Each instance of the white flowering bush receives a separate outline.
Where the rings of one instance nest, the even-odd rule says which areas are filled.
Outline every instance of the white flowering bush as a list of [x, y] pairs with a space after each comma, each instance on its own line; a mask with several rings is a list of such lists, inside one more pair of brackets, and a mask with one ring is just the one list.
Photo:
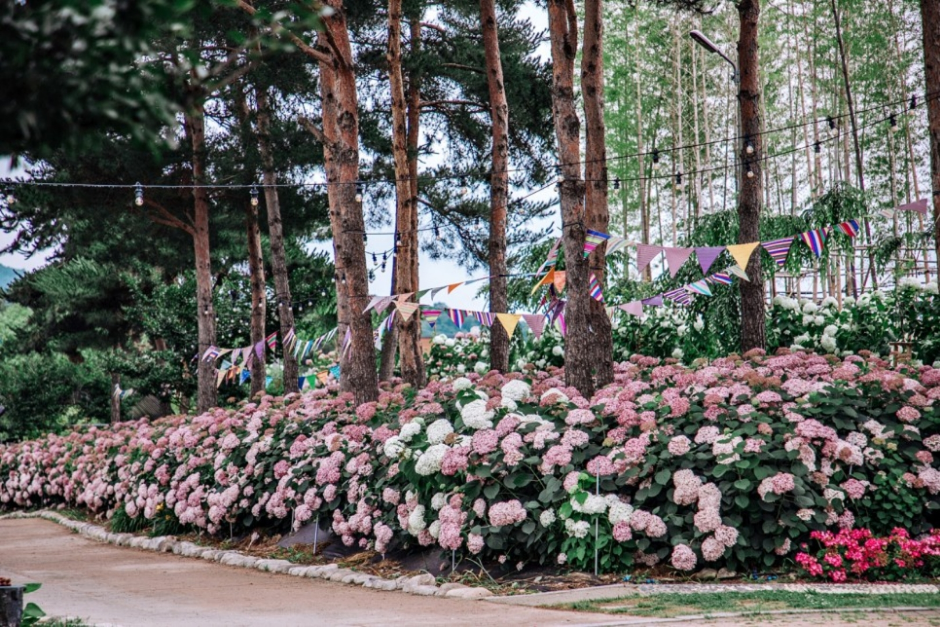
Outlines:
[[665, 563], [684, 573], [701, 567], [764, 568], [783, 562], [815, 531], [863, 527], [881, 535], [899, 526], [914, 535], [927, 531], [940, 504], [940, 371], [929, 366], [892, 368], [877, 358], [784, 352], [769, 358], [757, 352], [692, 368], [640, 355], [615, 365], [615, 382], [586, 399], [564, 383], [561, 369], [518, 374], [472, 373], [416, 391], [395, 381], [383, 388], [378, 401], [359, 405], [336, 389], [321, 388], [284, 399], [266, 397], [235, 409], [216, 409], [203, 415], [136, 421], [0, 446], [0, 508], [81, 507], [127, 529], [178, 528], [227, 537], [230, 527], [280, 533], [316, 520], [328, 525], [343, 544], [379, 551], [431, 547], [488, 560], [593, 567], [595, 548], [604, 572]]
[[488, 331], [481, 332], [479, 328], [474, 328], [473, 332], [469, 333], [458, 332], [454, 337], [450, 338], [442, 334], [437, 335], [432, 338], [430, 350], [425, 360], [425, 365], [429, 377], [451, 377], [462, 374], [474, 372], [484, 375], [489, 369], [489, 350]]

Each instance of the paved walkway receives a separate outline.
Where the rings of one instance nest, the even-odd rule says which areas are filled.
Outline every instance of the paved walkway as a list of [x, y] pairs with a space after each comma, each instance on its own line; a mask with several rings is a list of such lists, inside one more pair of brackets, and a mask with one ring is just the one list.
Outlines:
[[80, 617], [91, 623], [111, 623], [127, 627], [347, 626], [368, 627], [399, 625], [438, 627], [443, 625], [474, 627], [515, 625], [556, 627], [611, 623], [611, 617], [532, 608], [510, 607], [476, 601], [413, 596], [400, 592], [384, 592], [319, 580], [298, 578], [230, 567], [199, 560], [112, 546], [85, 539], [53, 523], [39, 519], [0, 520], [0, 575], [22, 582], [42, 582], [43, 588], [28, 596], [51, 615]]

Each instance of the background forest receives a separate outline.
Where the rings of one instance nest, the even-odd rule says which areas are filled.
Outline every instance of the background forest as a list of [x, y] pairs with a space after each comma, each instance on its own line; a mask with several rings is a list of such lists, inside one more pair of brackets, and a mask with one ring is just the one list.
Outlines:
[[[1, 228], [14, 236], [5, 252], [52, 255], [48, 264], [9, 283], [0, 310], [0, 442], [86, 422], [195, 410], [199, 347], [210, 343], [223, 347], [243, 347], [292, 328], [303, 339], [317, 338], [337, 326], [337, 291], [347, 278], [322, 245], [331, 241], [331, 206], [325, 185], [323, 73], [316, 71], [319, 47], [298, 54], [295, 44], [321, 26], [322, 14], [280, 4], [164, 1], [115, 26], [114, 39], [97, 37], [96, 56], [76, 72], [74, 87], [51, 71], [30, 105], [50, 124], [19, 142], [20, 111], [9, 112], [0, 152], [13, 155], [18, 179], [89, 186], [8, 186], [0, 203]], [[763, 196], [760, 235], [763, 241], [856, 217], [870, 226], [854, 240], [833, 238], [820, 259], [796, 244], [783, 269], [764, 263], [771, 322], [770, 347], [800, 344], [821, 350], [829, 324], [872, 328], [861, 346], [843, 342], [830, 350], [890, 350], [889, 342], [914, 334], [926, 360], [936, 359], [936, 261], [929, 217], [892, 208], [930, 195], [929, 150], [923, 54], [919, 4], [903, 0], [763, 1], [759, 45]], [[425, 289], [395, 266], [451, 258], [467, 269], [466, 278], [502, 272], [491, 268], [492, 123], [479, 7], [468, 3], [409, 0], [401, 4], [400, 68], [388, 50], [389, 6], [366, 2], [345, 2], [358, 108], [359, 181], [365, 225], [352, 235], [365, 246], [370, 293], [380, 295]], [[737, 88], [726, 62], [695, 43], [688, 31], [701, 30], [733, 59], [739, 21], [734, 3], [610, 1], [604, 5], [604, 77], [610, 232], [634, 242], [679, 246], [710, 246], [737, 242]], [[559, 233], [551, 89], [552, 71], [545, 7], [541, 3], [501, 1], [495, 5], [508, 116], [508, 197], [505, 274], [535, 272]], [[715, 297], [675, 314], [669, 325], [625, 319], [614, 338], [617, 359], [636, 351], [688, 360], [734, 352], [741, 319], [738, 290], [716, 289]], [[239, 401], [263, 389], [281, 392], [335, 363], [338, 338], [299, 365], [279, 347], [267, 364], [255, 359], [249, 379], [221, 383], [219, 402]], [[605, 301], [615, 305], [689, 282], [689, 267], [672, 278], [660, 262], [638, 274], [633, 247], [609, 258]], [[512, 340], [512, 363], [559, 358], [553, 334], [540, 344], [522, 332]], [[508, 311], [535, 311], [531, 278], [509, 278]], [[102, 85], [89, 77], [114, 58], [141, 60], [132, 74]], [[833, 302], [825, 325], [805, 321], [798, 299]], [[118, 122], [93, 100], [110, 92], [138, 117]], [[396, 146], [396, 84], [403, 96], [407, 146]], [[93, 24], [44, 22], [80, 41], [94, 31]], [[873, 290], [885, 291], [878, 319], [854, 304]], [[386, 376], [395, 364], [395, 339], [385, 341], [380, 357]], [[402, 165], [416, 176], [409, 196], [396, 189]], [[413, 225], [403, 221], [401, 198], [412, 198]], [[376, 243], [375, 233], [395, 233], [391, 248]], [[50, 116], [59, 98], [72, 119]], [[174, 185], [216, 183], [198, 193]], [[924, 314], [896, 315], [914, 301]], [[458, 331], [443, 317], [436, 332]], [[796, 298], [800, 316], [783, 299]]]

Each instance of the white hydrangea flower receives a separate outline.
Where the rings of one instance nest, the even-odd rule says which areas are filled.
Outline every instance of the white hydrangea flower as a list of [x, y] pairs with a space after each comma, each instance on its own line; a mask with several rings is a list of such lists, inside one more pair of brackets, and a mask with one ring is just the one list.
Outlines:
[[469, 428], [476, 430], [490, 428], [493, 426], [492, 419], [496, 413], [486, 409], [486, 401], [479, 399], [469, 403], [461, 409], [461, 416], [465, 425]]
[[528, 360], [524, 358], [521, 358], [517, 360], [516, 365], [516, 369], [522, 371], [520, 370], [524, 370], [528, 362]]
[[460, 391], [471, 388], [473, 386], [472, 382], [468, 379], [464, 377], [460, 377], [452, 381], [451, 385], [454, 391]]
[[456, 341], [452, 338], [447, 338], [445, 341], [445, 346], [448, 347], [454, 347], [456, 343]]
[[425, 514], [426, 508], [422, 505], [418, 505], [410, 514], [408, 518], [408, 525], [407, 530], [411, 535], [416, 536], [426, 528]]
[[412, 420], [403, 426], [400, 432], [400, 439], [405, 442], [410, 442], [413, 438], [415, 436], [421, 432], [421, 423], [417, 420]]
[[431, 446], [420, 455], [417, 460], [415, 466], [415, 471], [422, 476], [428, 476], [439, 472], [444, 455], [450, 448], [444, 444], [436, 444]]
[[517, 403], [513, 400], [509, 398], [503, 397], [501, 399], [501, 406], [506, 408], [511, 411], [515, 411], [518, 407]]
[[504, 399], [508, 398], [514, 401], [520, 401], [528, 397], [531, 393], [531, 389], [529, 385], [523, 381], [519, 380], [512, 380], [504, 385], [501, 390], [501, 394]]
[[438, 444], [444, 442], [448, 435], [454, 432], [453, 426], [449, 420], [445, 419], [438, 419], [427, 427], [427, 435], [429, 443], [434, 444]]
[[824, 317], [822, 316], [815, 316], [814, 321], [815, 325], [819, 326], [823, 326], [826, 322]]
[[554, 510], [548, 509], [543, 511], [540, 515], [539, 519], [540, 523], [544, 527], [548, 527], [556, 521], [556, 516]]
[[437, 345], [440, 345], [445, 343], [447, 339], [447, 336], [443, 334], [437, 334], [433, 339], [433, 343]]
[[804, 315], [802, 319], [802, 325], [805, 327], [811, 326], [813, 324], [814, 320], [814, 316], [810, 315]]
[[569, 402], [569, 397], [556, 388], [551, 388], [543, 393], [541, 397], [543, 401], [549, 396], [554, 395], [557, 397], [557, 402]]
[[470, 329], [469, 333], [475, 337], [479, 337], [481, 334], [481, 327], [479, 326], [474, 326]]
[[830, 353], [834, 353], [837, 349], [837, 343], [834, 337], [828, 335], [824, 335], [820, 340], [820, 344], [823, 349]]
[[442, 524], [440, 520], [435, 520], [429, 525], [428, 530], [429, 534], [436, 540], [439, 536], [441, 525]]
[[437, 492], [432, 497], [432, 509], [436, 511], [440, 510], [447, 502], [447, 498], [445, 494], [441, 492]]
[[898, 287], [903, 288], [908, 288], [921, 289], [921, 285], [917, 279], [913, 277], [902, 277], [898, 283]]
[[479, 374], [485, 374], [489, 369], [489, 365], [481, 361], [479, 361], [474, 364], [474, 371]]
[[936, 294], [940, 293], [940, 290], [938, 290], [938, 281], [932, 281], [925, 284], [923, 289], [929, 293]]
[[628, 522], [632, 516], [634, 509], [631, 505], [620, 502], [618, 498], [616, 503], [611, 503], [608, 512], [608, 519], [611, 524], [615, 524], [619, 522]]
[[826, 326], [823, 331], [823, 335], [828, 336], [834, 336], [838, 333], [838, 328], [835, 324], [831, 324]]
[[810, 342], [810, 338], [809, 334], [803, 334], [794, 338], [794, 343], [800, 345], [804, 345]]
[[684, 352], [681, 348], [677, 348], [673, 350], [672, 355], [673, 358], [681, 360], [684, 356]]
[[383, 451], [386, 456], [391, 459], [395, 459], [399, 458], [405, 448], [405, 444], [399, 436], [392, 436], [386, 440], [383, 446]]
[[463, 364], [458, 364], [456, 367], [457, 372], [460, 374], [464, 374], [466, 371], [466, 366]]
[[586, 537], [590, 529], [590, 525], [588, 521], [575, 521], [571, 519], [565, 520], [565, 529], [568, 535], [577, 538], [582, 538]]
[[814, 302], [810, 301], [805, 303], [803, 307], [803, 314], [814, 314], [820, 309]]
[[564, 348], [560, 345], [555, 345], [552, 350], [552, 354], [556, 356], [563, 356], [564, 354]]
[[700, 332], [704, 329], [704, 321], [701, 315], [702, 314], [698, 314], [694, 323], [693, 322], [693, 327], [695, 331]]
[[830, 296], [821, 301], [824, 308], [828, 308], [837, 307], [837, 301], [834, 297]]
[[684, 323], [677, 328], [677, 333], [679, 337], [683, 337], [687, 334], [688, 328]]

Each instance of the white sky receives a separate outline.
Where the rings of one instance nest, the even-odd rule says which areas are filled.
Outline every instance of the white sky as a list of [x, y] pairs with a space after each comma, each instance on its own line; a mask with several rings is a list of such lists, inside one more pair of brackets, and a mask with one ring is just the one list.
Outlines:
[[[419, 256], [420, 285], [422, 289], [444, 285], [487, 275], [486, 268], [470, 273], [452, 260], [433, 260], [423, 251]], [[484, 282], [466, 287], [459, 288], [450, 294], [440, 293], [437, 300], [446, 302], [450, 306], [469, 309], [481, 309], [487, 304], [485, 299], [476, 297], [477, 291]], [[52, 251], [46, 251], [28, 258], [21, 254], [0, 254], [0, 264], [17, 269], [31, 270], [43, 266]], [[520, 15], [527, 18], [540, 30], [547, 30], [547, 12], [531, 3], [526, 3], [520, 9]], [[392, 264], [390, 259], [385, 273], [376, 269], [376, 279], [370, 285], [370, 292], [377, 294], [389, 294]], [[366, 250], [373, 251], [390, 250], [393, 245], [393, 235], [370, 235]], [[19, 175], [23, 172], [10, 172], [8, 159], [0, 159], [0, 178]], [[535, 201], [551, 199], [556, 192], [552, 187], [532, 197]], [[311, 249], [322, 250], [332, 253], [332, 245], [329, 240], [311, 245]], [[4, 247], [13, 241], [14, 234], [0, 231], [0, 247]], [[548, 57], [550, 53], [547, 41], [538, 51], [539, 56]], [[510, 197], [518, 197], [525, 194], [527, 190], [514, 189]], [[433, 158], [424, 160], [423, 165], [427, 166], [435, 162]], [[386, 226], [375, 230], [391, 232], [392, 227]], [[532, 225], [536, 228], [544, 228], [545, 223]], [[419, 217], [420, 224], [425, 225], [429, 222]], [[434, 235], [428, 232], [421, 235], [425, 237]], [[425, 296], [424, 303], [429, 304], [429, 298]]]

